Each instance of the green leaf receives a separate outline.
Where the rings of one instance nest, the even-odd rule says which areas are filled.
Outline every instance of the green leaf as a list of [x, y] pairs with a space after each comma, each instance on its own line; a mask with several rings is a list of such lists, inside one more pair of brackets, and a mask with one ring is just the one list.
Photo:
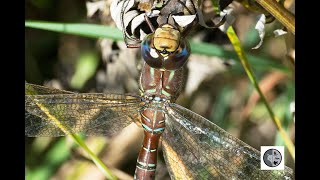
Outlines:
[[98, 66], [99, 61], [98, 56], [95, 52], [89, 51], [91, 52], [85, 52], [81, 54], [79, 60], [77, 61], [75, 74], [73, 76], [70, 83], [71, 87], [78, 89], [81, 89], [84, 85], [95, 73]]
[[[106, 26], [102, 25], [88, 24], [66, 23], [57, 23], [41, 21], [33, 21], [29, 20], [25, 22], [25, 26], [28, 27], [46, 30], [64, 33], [78, 35], [86, 37], [97, 38], [107, 38], [115, 40], [123, 40], [123, 36], [121, 31], [114, 27]], [[201, 43], [190, 41], [191, 49], [192, 49], [192, 53], [210, 56], [215, 56], [227, 59], [233, 59], [238, 60], [237, 54], [233, 51], [224, 49], [224, 48], [218, 45], [201, 42]], [[285, 72], [289, 73], [289, 69], [285, 66], [279, 64], [275, 62], [272, 58], [268, 57], [258, 56], [247, 53], [248, 60], [257, 70], [264, 69], [268, 69], [273, 68]]]
[[39, 167], [33, 170], [34, 169], [28, 169], [26, 173], [26, 179], [29, 180], [37, 179], [42, 180], [49, 179], [53, 173], [54, 173], [56, 168], [67, 159], [70, 155], [70, 153], [68, 149], [65, 144], [65, 139], [59, 139], [54, 145], [45, 155], [43, 162], [42, 164], [41, 162], [40, 167]]
[[29, 21], [25, 21], [25, 27], [29, 27], [38, 29], [49, 30], [51, 31], [64, 33], [78, 35], [86, 37], [95, 38], [107, 38], [117, 40], [123, 40], [123, 36], [121, 31], [114, 27], [91, 24], [71, 23], [56, 23], [43, 21], [39, 21], [27, 20]]

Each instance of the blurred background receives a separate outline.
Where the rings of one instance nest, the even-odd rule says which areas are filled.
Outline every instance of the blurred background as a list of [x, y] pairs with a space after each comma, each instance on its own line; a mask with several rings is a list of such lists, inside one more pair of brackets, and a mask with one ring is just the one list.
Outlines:
[[[25, 77], [27, 82], [76, 92], [107, 92], [139, 94], [138, 79], [142, 61], [138, 49], [127, 49], [123, 41], [115, 41], [108, 39], [94, 39], [41, 30], [25, 28]], [[203, 116], [253, 147], [259, 150], [261, 145], [284, 145], [265, 107], [259, 98], [238, 60], [206, 56], [199, 54], [192, 54], [189, 59], [187, 84], [177, 101], [177, 103]], [[294, 103], [295, 97], [294, 72], [294, 61], [289, 54], [294, 48], [294, 36], [287, 35], [275, 38], [272, 31], [281, 27], [277, 20], [267, 25], [265, 41], [259, 49], [251, 49], [259, 43], [259, 37], [257, 32], [254, 28], [257, 21], [258, 13], [248, 11], [237, 2], [233, 2], [236, 20], [234, 26], [245, 50], [252, 56], [264, 59], [253, 59], [253, 69], [261, 88], [272, 107], [277, 117], [281, 119], [283, 126], [293, 141], [295, 140], [294, 113], [291, 107]], [[54, 138], [45, 137], [37, 138], [31, 138], [25, 137], [25, 157], [26, 179], [104, 179], [104, 175], [99, 170], [88, 158], [86, 154], [69, 139], [64, 137]], [[115, 26], [110, 16], [109, 8], [111, 0], [101, 1], [97, 3], [89, 3], [83, 0], [26, 0], [25, 5], [25, 19], [72, 23], [94, 23]], [[132, 179], [142, 139], [142, 130], [132, 124], [112, 138], [100, 137], [87, 137], [85, 141], [92, 151], [96, 153], [113, 173], [121, 179]], [[226, 35], [218, 29], [206, 29], [199, 26], [194, 30], [189, 38], [196, 42], [204, 42], [216, 44], [226, 49], [233, 49]], [[157, 179], [170, 179], [160, 150], [157, 171]], [[205, 0], [204, 5], [205, 14], [212, 15], [212, 2]], [[287, 166], [294, 168], [294, 163], [287, 150], [285, 156]], [[294, 1], [286, 1], [286, 6], [294, 11]]]

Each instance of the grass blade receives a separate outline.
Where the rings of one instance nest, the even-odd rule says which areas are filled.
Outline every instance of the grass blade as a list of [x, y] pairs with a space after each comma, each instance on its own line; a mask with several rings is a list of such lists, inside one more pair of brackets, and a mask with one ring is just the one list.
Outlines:
[[[25, 22], [25, 26], [27, 27], [46, 30], [63, 33], [78, 35], [86, 37], [95, 38], [106, 38], [115, 40], [119, 41], [119, 40], [123, 41], [123, 37], [121, 31], [114, 27], [106, 26], [102, 25], [74, 23], [59, 23], [40, 21], [34, 21], [29, 20]], [[192, 49], [192, 53], [210, 56], [215, 56], [227, 59], [237, 59], [237, 54], [233, 51], [227, 50], [217, 45], [201, 42], [202, 43], [190, 41], [191, 49]], [[286, 67], [273, 62], [271, 58], [267, 57], [262, 57], [248, 54], [248, 58], [249, 62], [259, 68], [274, 68], [280, 70], [284, 72], [289, 73], [289, 69]]]
[[65, 134], [71, 137], [73, 141], [77, 143], [79, 146], [83, 148], [85, 152], [87, 152], [93, 161], [106, 177], [111, 180], [115, 180], [117, 179], [111, 172], [102, 162], [86, 145], [79, 136], [69, 133], [72, 132], [57, 119], [52, 115], [51, 115], [49, 110], [47, 108], [36, 102], [35, 102], [40, 109], [46, 114], [48, 118], [54, 122]]
[[76, 35], [93, 38], [107, 38], [117, 40], [123, 40], [123, 36], [121, 31], [114, 27], [93, 24], [75, 23], [61, 23], [42, 21], [27, 20], [26, 22], [25, 20], [25, 27], [27, 27], [45, 30]]

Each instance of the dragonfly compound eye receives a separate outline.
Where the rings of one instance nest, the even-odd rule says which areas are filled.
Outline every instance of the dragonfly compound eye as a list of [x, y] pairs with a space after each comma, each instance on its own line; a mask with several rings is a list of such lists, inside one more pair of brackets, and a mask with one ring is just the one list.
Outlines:
[[[146, 36], [144, 40], [142, 41], [141, 46], [141, 53], [144, 60], [148, 65], [154, 68], [168, 70], [176, 70], [182, 67], [186, 62], [190, 54], [190, 47], [188, 42], [183, 38], [179, 40], [174, 42], [173, 45], [170, 45], [170, 42], [164, 43], [162, 41], [162, 46], [167, 45], [168, 49], [164, 49], [158, 50], [160, 49], [156, 48], [155, 42], [160, 39], [155, 38], [155, 33]], [[172, 52], [171, 49], [175, 49]], [[164, 41], [167, 39], [163, 39]]]
[[148, 34], [144, 39], [141, 44], [141, 53], [144, 60], [150, 67], [157, 68], [157, 69], [162, 68], [163, 64], [163, 58], [161, 54], [154, 48], [153, 43], [153, 35], [155, 34]]
[[175, 70], [181, 68], [187, 61], [191, 51], [190, 52], [190, 47], [189, 43], [185, 39], [181, 39], [180, 41], [180, 45], [176, 51], [168, 56], [164, 58], [164, 64], [163, 62], [164, 69], [169, 70]]

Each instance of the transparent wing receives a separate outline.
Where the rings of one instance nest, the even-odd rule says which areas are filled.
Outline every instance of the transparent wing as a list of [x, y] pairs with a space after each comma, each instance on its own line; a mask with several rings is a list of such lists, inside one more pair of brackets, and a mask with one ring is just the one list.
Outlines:
[[62, 90], [51, 88], [46, 87], [38, 85], [27, 83], [25, 83], [25, 94], [28, 95], [37, 95], [54, 94], [74, 94], [73, 92]]
[[216, 125], [197, 114], [183, 107], [176, 104], [172, 104], [167, 109], [166, 128], [164, 132], [162, 142], [164, 154], [171, 178], [174, 179], [295, 179], [291, 169], [286, 166], [285, 171], [264, 171], [260, 170], [260, 152], [251, 147], [240, 140], [234, 137]]
[[119, 131], [131, 123], [140, 120], [139, 110], [143, 104], [140, 97], [136, 96], [109, 94], [78, 94], [70, 92], [47, 88], [40, 86], [30, 84], [26, 84], [25, 107], [25, 136], [48, 136], [52, 137], [65, 135], [68, 132], [74, 134], [79, 133], [83, 133], [86, 135], [105, 135], [109, 136]]

